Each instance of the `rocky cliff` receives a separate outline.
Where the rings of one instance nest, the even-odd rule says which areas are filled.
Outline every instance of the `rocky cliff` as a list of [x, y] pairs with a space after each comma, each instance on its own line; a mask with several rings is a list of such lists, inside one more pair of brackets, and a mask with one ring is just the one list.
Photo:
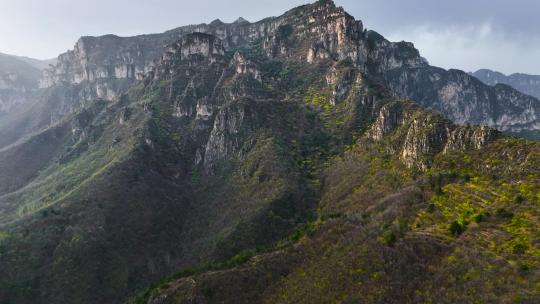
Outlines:
[[481, 124], [507, 131], [539, 130], [539, 101], [507, 87], [491, 88], [462, 72], [454, 70], [447, 71], [429, 66], [412, 44], [405, 42], [392, 43], [373, 31], [365, 30], [361, 23], [330, 1], [319, 2], [294, 9], [279, 17], [269, 18], [252, 24], [242, 19], [232, 23], [224, 23], [218, 20], [211, 23], [178, 28], [165, 33], [132, 37], [119, 37], [111, 35], [99, 37], [83, 37], [77, 43], [73, 51], [60, 55], [57, 66], [47, 72], [41, 83], [44, 88], [63, 82], [75, 84], [88, 83], [88, 98], [112, 99], [151, 70], [165, 47], [188, 33], [198, 32], [212, 34], [221, 40], [225, 48], [230, 50], [240, 48], [250, 43], [259, 43], [266, 55], [275, 58], [280, 57], [310, 63], [331, 58], [335, 60], [349, 60], [362, 71], [378, 77], [400, 96], [407, 97], [436, 110], [455, 122]]
[[[538, 244], [533, 240], [538, 226], [538, 145], [529, 141], [505, 138], [492, 128], [454, 124], [443, 116], [402, 97], [386, 85], [395, 71], [432, 70], [410, 43], [390, 43], [374, 32], [364, 30], [361, 23], [327, 0], [289, 10], [282, 16], [251, 23], [241, 19], [228, 25], [217, 20], [207, 25], [185, 27], [162, 34], [125, 38], [111, 36], [82, 39], [76, 50], [66, 53], [49, 73], [50, 86], [17, 128], [35, 124], [36, 119], [45, 127], [0, 147], [0, 303], [121, 303], [131, 299], [137, 303], [357, 303], [434, 302], [445, 297], [449, 303], [514, 299], [515, 294], [534, 302]], [[526, 222], [515, 222], [510, 212], [520, 213]]]
[[377, 141], [390, 139], [389, 152], [399, 155], [401, 160], [410, 168], [416, 167], [425, 170], [430, 167], [435, 155], [442, 153], [449, 153], [457, 151], [468, 151], [480, 149], [498, 138], [498, 132], [487, 127], [465, 126], [459, 126], [444, 118], [439, 114], [430, 112], [412, 103], [389, 103], [382, 107], [376, 119], [368, 133], [369, 137]]
[[447, 70], [431, 67], [423, 68], [401, 68], [390, 71], [385, 77], [393, 91], [402, 96], [406, 96], [425, 106], [432, 108], [440, 112], [448, 118], [460, 124], [471, 123], [485, 125], [497, 128], [504, 131], [537, 130], [539, 125], [540, 102], [535, 98], [519, 92], [507, 86], [501, 86], [491, 87], [464, 72], [457, 70]]

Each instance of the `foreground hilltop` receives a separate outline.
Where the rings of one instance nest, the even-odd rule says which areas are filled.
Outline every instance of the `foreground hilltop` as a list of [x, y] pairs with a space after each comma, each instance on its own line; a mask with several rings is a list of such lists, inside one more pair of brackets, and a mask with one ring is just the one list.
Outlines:
[[[63, 54], [43, 85], [48, 87], [36, 106], [43, 111], [26, 114], [33, 118], [31, 132], [0, 148], [0, 303], [243, 303], [412, 302], [537, 301], [538, 265], [537, 245], [540, 155], [538, 143], [503, 137], [495, 128], [455, 124], [451, 120], [396, 93], [398, 88], [407, 92], [412, 78], [439, 79], [430, 92], [416, 87], [410, 94], [436, 94], [450, 81], [480, 82], [462, 73], [431, 68], [410, 43], [390, 43], [329, 1], [320, 1], [253, 24], [242, 20], [228, 25], [220, 22], [177, 29], [163, 34], [124, 38], [113, 36], [81, 38], [74, 51]], [[491, 109], [483, 98], [471, 105]], [[451, 97], [461, 101], [461, 90]], [[480, 83], [477, 88], [492, 90]]]

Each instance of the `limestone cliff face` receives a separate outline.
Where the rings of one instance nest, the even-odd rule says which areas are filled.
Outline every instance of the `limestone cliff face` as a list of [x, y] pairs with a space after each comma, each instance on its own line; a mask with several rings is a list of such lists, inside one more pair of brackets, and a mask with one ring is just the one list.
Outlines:
[[[350, 60], [367, 70], [368, 62], [377, 61], [385, 55], [387, 59], [384, 69], [406, 63], [395, 50], [402, 48], [403, 44], [395, 44], [387, 41], [375, 47], [368, 40], [368, 34], [363, 28], [361, 21], [357, 21], [342, 8], [337, 6], [331, 1], [319, 1], [316, 3], [298, 7], [279, 17], [268, 18], [253, 24], [241, 19], [233, 23], [224, 23], [218, 20], [211, 23], [182, 27], [160, 34], [147, 35], [132, 37], [120, 37], [112, 35], [97, 37], [81, 37], [72, 50], [59, 56], [57, 65], [46, 72], [41, 82], [42, 87], [48, 87], [64, 82], [75, 84], [86, 82], [92, 83], [98, 98], [113, 98], [118, 92], [107, 83], [119, 79], [142, 80], [145, 74], [152, 70], [165, 48], [190, 33], [207, 33], [219, 38], [227, 50], [255, 42], [260, 43], [264, 51], [271, 57], [283, 57], [310, 63], [325, 59]], [[406, 58], [407, 64], [424, 64], [423, 60], [419, 57], [415, 59]], [[392, 49], [384, 55], [376, 48], [385, 47]]]
[[[125, 79], [142, 79], [147, 72], [151, 71], [156, 62], [160, 57], [165, 47], [172, 44], [186, 35], [195, 32], [212, 34], [220, 39], [227, 49], [248, 43], [256, 39], [267, 38], [266, 43], [268, 50], [277, 46], [271, 42], [278, 36], [278, 28], [287, 21], [294, 18], [289, 14], [279, 18], [270, 18], [253, 24], [241, 19], [233, 23], [224, 23], [218, 20], [209, 24], [205, 24], [182, 27], [161, 34], [147, 35], [132, 37], [120, 37], [112, 35], [97, 37], [81, 37], [73, 49], [59, 56], [57, 65], [46, 72], [41, 82], [42, 87], [48, 87], [63, 82], [78, 84], [84, 81], [93, 82], [100, 80]], [[340, 46], [345, 47], [344, 33], [340, 33]], [[314, 8], [310, 13], [316, 13], [327, 5]], [[310, 22], [319, 24], [318, 19], [311, 15]], [[326, 28], [320, 28], [319, 31], [322, 36]], [[304, 16], [293, 16], [297, 20], [304, 21], [299, 18]], [[107, 96], [102, 91], [99, 95]], [[342, 31], [339, 26], [337, 31]]]
[[[392, 43], [373, 32], [364, 30], [361, 23], [327, 0], [294, 9], [282, 16], [253, 23], [242, 20], [227, 24], [216, 20], [210, 24], [181, 28], [162, 34], [124, 38], [112, 36], [82, 38], [75, 49], [64, 55], [48, 75], [51, 86], [31, 113], [11, 128], [31, 130], [34, 140], [18, 142], [7, 141], [0, 124], [0, 166], [18, 170], [0, 170], [0, 187], [18, 179], [16, 192], [0, 194], [0, 222], [11, 231], [0, 261], [1, 270], [14, 276], [0, 276], [0, 302], [33, 303], [121, 303], [142, 288], [179, 269], [189, 269], [201, 263], [214, 262], [243, 260], [244, 249], [267, 248], [294, 232], [303, 241], [313, 233], [327, 238], [319, 223], [327, 222], [337, 234], [329, 238], [328, 248], [334, 248], [335, 240], [345, 240], [343, 254], [352, 248], [349, 239], [333, 226], [338, 220], [352, 226], [351, 235], [366, 231], [376, 249], [388, 248], [391, 271], [403, 272], [391, 262], [402, 252], [395, 245], [404, 240], [397, 229], [391, 244], [380, 243], [387, 223], [401, 230], [401, 223], [412, 223], [413, 217], [404, 221], [390, 218], [411, 205], [402, 192], [390, 193], [400, 172], [369, 172], [371, 158], [384, 161], [391, 157], [379, 149], [386, 148], [409, 167], [424, 171], [432, 165], [434, 157], [457, 150], [479, 149], [497, 137], [497, 132], [486, 127], [457, 126], [433, 111], [394, 97], [414, 92], [415, 80], [406, 81], [413, 71], [432, 76], [424, 84], [437, 84], [437, 76], [425, 73], [431, 69], [409, 42]], [[456, 93], [476, 96], [467, 78], [456, 78]], [[411, 204], [428, 206], [415, 199], [424, 196], [420, 188], [411, 190]], [[456, 118], [467, 102], [456, 96]], [[358, 267], [356, 254], [352, 263], [344, 265], [345, 274]], [[410, 283], [401, 275], [383, 282]], [[446, 81], [431, 91], [436, 99]], [[342, 205], [351, 205], [351, 218], [343, 212]], [[225, 284], [232, 303], [239, 300]], [[317, 218], [316, 230], [304, 225]], [[414, 263], [408, 280], [419, 273]], [[364, 225], [376, 217], [381, 219], [369, 227]], [[392, 92], [384, 84], [397, 82]], [[282, 283], [282, 271], [272, 271]], [[449, 77], [448, 71], [440, 70], [440, 78]], [[268, 285], [268, 277], [264, 275], [261, 284]], [[403, 187], [412, 188], [405, 177]], [[357, 192], [356, 182], [366, 192]], [[339, 203], [328, 209], [328, 201]], [[315, 209], [324, 212], [314, 218]], [[38, 121], [35, 128], [25, 124]], [[365, 237], [355, 240], [362, 246]], [[402, 299], [393, 294], [386, 299]], [[362, 151], [361, 143], [370, 148]], [[403, 265], [411, 265], [407, 257]]]
[[392, 102], [382, 107], [374, 123], [368, 133], [368, 137], [377, 141], [390, 140], [392, 152], [398, 154], [403, 162], [410, 168], [418, 168], [424, 170], [429, 168], [434, 156], [440, 153], [447, 153], [453, 151], [461, 151], [473, 149], [479, 149], [497, 138], [499, 133], [495, 130], [487, 127], [469, 126], [458, 126], [436, 113], [425, 110], [409, 102]]
[[221, 160], [232, 159], [238, 159], [242, 157], [249, 148], [249, 146], [244, 147], [244, 140], [248, 134], [255, 129], [255, 123], [257, 119], [257, 115], [250, 106], [249, 101], [242, 101], [227, 105], [219, 111], [215, 118], [213, 127], [205, 147], [203, 163], [206, 170], [209, 171], [217, 166]]
[[[202, 165], [209, 173], [222, 160], [228, 160], [240, 158], [243, 154], [244, 142], [254, 128], [257, 115], [252, 105], [252, 98], [260, 97], [261, 85], [261, 73], [256, 65], [239, 52], [232, 55], [226, 55], [223, 41], [213, 35], [202, 33], [193, 33], [166, 47], [162, 56], [145, 80], [148, 84], [148, 89], [163, 90], [164, 95], [174, 105], [173, 116], [180, 121], [190, 121], [190, 144], [193, 149], [193, 159], [194, 165]], [[161, 87], [163, 83], [168, 85]]]
[[141, 79], [145, 73], [152, 69], [154, 56], [159, 54], [156, 46], [151, 46], [152, 40], [141, 37], [125, 38], [112, 35], [99, 37], [83, 37], [79, 39], [72, 50], [60, 55], [56, 65], [47, 71], [42, 80], [41, 86], [46, 87], [62, 82], [66, 82], [74, 84], [78, 84], [84, 81], [92, 82], [101, 79]]
[[[407, 42], [391, 42], [375, 32], [365, 30], [361, 23], [331, 1], [319, 1], [315, 3], [298, 7], [278, 17], [268, 18], [253, 24], [241, 18], [234, 23], [224, 23], [218, 20], [205, 24], [182, 27], [160, 34], [131, 37], [119, 37], [111, 35], [99, 37], [82, 37], [73, 50], [61, 55], [56, 66], [46, 72], [40, 85], [48, 87], [64, 83], [85, 85], [85, 98], [113, 99], [153, 69], [165, 48], [188, 34], [197, 32], [213, 35], [220, 40], [225, 50], [233, 50], [251, 44], [259, 45], [266, 56], [311, 64], [327, 60], [350, 61], [363, 72], [384, 81], [397, 95], [409, 98], [438, 111], [448, 118], [458, 123], [470, 123], [486, 125], [507, 131], [540, 130], [540, 101], [503, 86], [489, 87], [463, 72], [452, 70], [448, 71], [429, 66], [412, 44]], [[204, 112], [204, 106], [199, 110]]]
[[399, 95], [410, 98], [423, 105], [435, 109], [453, 121], [461, 124], [470, 123], [485, 125], [497, 128], [504, 131], [536, 130], [540, 128], [540, 101], [530, 96], [521, 93], [507, 86], [502, 85], [491, 87], [484, 84], [477, 79], [462, 71], [454, 70], [447, 71], [439, 68], [426, 67], [424, 68], [400, 68], [392, 70], [384, 76], [391, 89]]
[[403, 41], [399, 42], [390, 42], [376, 32], [372, 31], [367, 31], [365, 35], [365, 43], [367, 44], [369, 51], [368, 65], [365, 69], [371, 74], [381, 76], [395, 69], [404, 68], [424, 68], [429, 66], [427, 60], [420, 56], [419, 52], [412, 43]]
[[87, 99], [106, 99], [111, 100], [115, 98], [136, 80], [141, 80], [147, 72], [151, 70], [154, 58], [143, 56], [147, 53], [152, 53], [154, 48], [148, 46], [149, 41], [137, 38], [135, 42], [130, 39], [109, 35], [97, 38], [93, 37], [81, 37], [72, 51], [59, 55], [57, 65], [45, 71], [40, 83], [41, 88], [48, 88], [52, 86], [69, 84], [74, 85], [85, 84], [88, 90]]

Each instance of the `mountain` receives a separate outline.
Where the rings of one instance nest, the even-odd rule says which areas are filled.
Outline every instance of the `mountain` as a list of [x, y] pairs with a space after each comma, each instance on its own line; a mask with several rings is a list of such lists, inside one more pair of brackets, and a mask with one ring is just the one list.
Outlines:
[[516, 73], [509, 75], [487, 69], [481, 69], [473, 73], [469, 73], [473, 76], [477, 78], [486, 84], [492, 86], [499, 84], [504, 84], [508, 85], [521, 92], [534, 97], [540, 98], [540, 76], [536, 75], [532, 75], [520, 73]]
[[[47, 112], [43, 109], [38, 107], [34, 107], [35, 100], [41, 99], [41, 91], [39, 87], [43, 69], [57, 61], [55, 60], [40, 60], [24, 57], [2, 54], [0, 52], [0, 147], [13, 143], [25, 135], [40, 129], [36, 126], [36, 116], [44, 116]], [[42, 126], [40, 121], [37, 125]]]
[[56, 65], [57, 59], [57, 58], [46, 59], [42, 60], [40, 59], [36, 59], [24, 56], [13, 56], [15, 57], [19, 60], [25, 62], [42, 71], [47, 69], [51, 67], [52, 66]]
[[9, 111], [16, 106], [27, 102], [38, 87], [39, 81], [41, 77], [41, 70], [26, 60], [13, 56], [0, 53], [0, 115]]
[[[11, 123], [0, 128], [0, 254], [0, 303], [301, 303], [536, 302], [539, 264], [537, 238], [540, 196], [540, 143], [508, 137], [487, 126], [459, 125], [444, 117], [484, 110], [492, 123], [503, 129], [534, 126], [535, 100], [508, 87], [497, 91], [463, 72], [431, 68], [409, 42], [392, 43], [369, 30], [331, 1], [324, 0], [292, 9], [283, 15], [252, 23], [241, 19], [233, 23], [216, 22], [179, 28], [165, 33], [132, 37], [83, 37], [42, 78], [40, 96], [10, 116]], [[461, 95], [476, 101], [460, 109]], [[429, 103], [431, 108], [452, 109], [441, 114], [422, 106]], [[501, 119], [504, 103], [512, 103]], [[420, 104], [405, 97], [419, 96]]]
[[[486, 69], [482, 69], [470, 74], [478, 79], [487, 85], [494, 86], [500, 89], [505, 88], [503, 85], [508, 85], [522, 93], [529, 95], [536, 98], [540, 98], [540, 76], [517, 73], [508, 76], [498, 72], [493, 71]], [[540, 131], [534, 128], [532, 129], [529, 128], [510, 130], [509, 133], [516, 136], [540, 140]]]
[[[340, 39], [331, 45], [320, 36], [303, 47], [304, 54], [293, 54], [302, 57], [307, 63], [333, 56], [339, 60], [347, 59], [352, 61], [358, 68], [378, 79], [393, 90], [396, 95], [412, 99], [441, 113], [457, 123], [469, 123], [487, 125], [503, 131], [515, 132], [540, 130], [539, 120], [540, 102], [536, 99], [505, 86], [491, 87], [464, 72], [457, 70], [446, 70], [430, 66], [410, 42], [391, 43], [373, 31], [364, 30], [361, 22], [356, 20], [345, 12], [341, 12], [341, 22], [335, 30]], [[194, 25], [175, 29], [162, 34], [145, 35], [133, 37], [119, 37], [112, 35], [100, 37], [82, 37], [77, 43], [74, 50], [60, 56], [56, 67], [49, 71], [43, 82], [44, 87], [63, 82], [78, 84], [85, 82], [91, 83], [87, 98], [101, 98], [110, 99], [125, 91], [126, 84], [141, 79], [145, 73], [149, 72], [160, 55], [164, 46], [172, 43], [187, 33], [200, 32], [214, 35], [223, 41], [225, 48], [238, 48], [247, 43], [266, 38], [275, 28], [296, 17], [293, 10], [280, 17], [268, 18], [256, 23], [251, 23], [240, 20], [231, 24], [227, 24], [217, 20], [208, 24]], [[268, 51], [273, 56], [291, 56], [288, 49], [279, 49], [282, 45], [273, 45], [274, 49]], [[282, 34], [286, 35], [292, 29], [285, 27]], [[270, 45], [273, 41], [262, 41]]]

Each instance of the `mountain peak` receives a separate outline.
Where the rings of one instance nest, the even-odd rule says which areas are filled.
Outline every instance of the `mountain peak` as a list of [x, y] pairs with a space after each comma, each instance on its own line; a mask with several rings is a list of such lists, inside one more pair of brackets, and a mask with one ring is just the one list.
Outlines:
[[246, 23], [250, 23], [250, 22], [242, 17], [240, 17], [234, 21], [234, 23], [241, 24]]
[[216, 19], [212, 21], [209, 25], [213, 26], [217, 26], [222, 25], [225, 23], [219, 19]]
[[320, 5], [330, 7], [336, 7], [336, 5], [333, 0], [320, 0], [315, 3], [316, 5]]

